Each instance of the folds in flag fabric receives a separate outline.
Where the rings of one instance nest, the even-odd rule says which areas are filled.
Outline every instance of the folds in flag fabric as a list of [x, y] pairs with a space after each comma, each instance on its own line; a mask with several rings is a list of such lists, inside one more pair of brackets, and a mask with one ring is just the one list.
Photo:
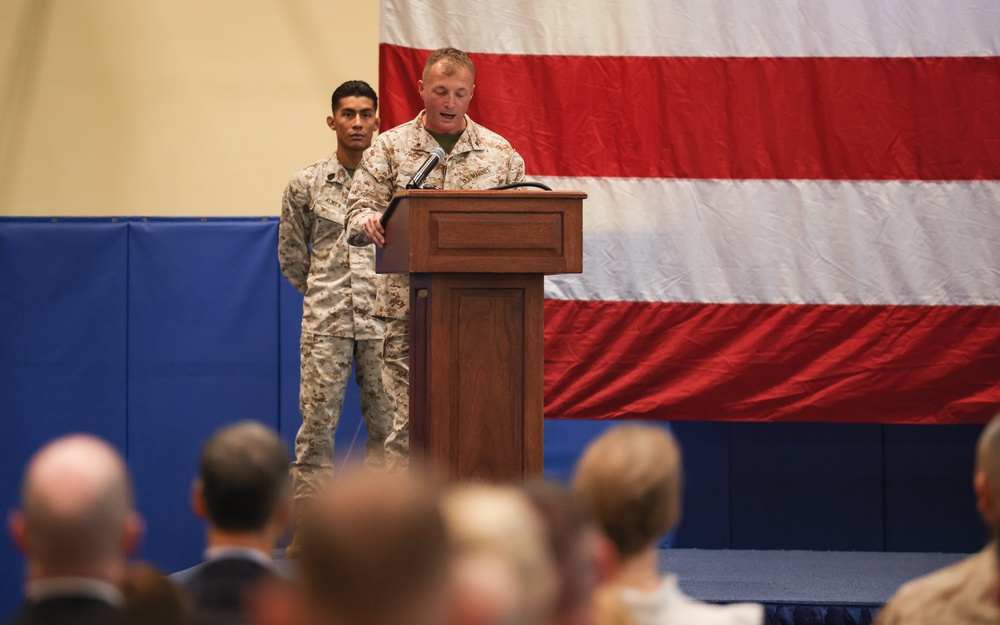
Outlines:
[[641, 0], [549, 1], [381, 0], [380, 85], [383, 129], [410, 120], [422, 106], [416, 84], [429, 51], [448, 45], [468, 51], [478, 69], [470, 116], [509, 139], [526, 160], [528, 177], [555, 188], [584, 190], [584, 273], [546, 279], [545, 412], [547, 418], [741, 420], [909, 423], [973, 423], [987, 421], [1000, 407], [1000, 4], [968, 0], [940, 3], [855, 0], [779, 3], [765, 1]]

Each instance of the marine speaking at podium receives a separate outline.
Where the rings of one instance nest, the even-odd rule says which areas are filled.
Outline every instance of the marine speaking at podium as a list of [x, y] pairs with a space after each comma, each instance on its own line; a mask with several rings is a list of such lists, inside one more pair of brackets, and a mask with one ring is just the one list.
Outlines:
[[[382, 133], [366, 152], [356, 172], [349, 196], [347, 217], [349, 238], [352, 244], [385, 246], [385, 231], [381, 222], [382, 214], [397, 191], [412, 187], [483, 190], [524, 181], [524, 161], [506, 139], [471, 120], [466, 113], [475, 91], [475, 68], [467, 54], [454, 48], [443, 48], [430, 53], [417, 86], [425, 106], [413, 120]], [[393, 429], [386, 442], [386, 463], [389, 470], [403, 470], [409, 465], [409, 274], [385, 274], [378, 284], [374, 314], [386, 320], [382, 364], [383, 385], [394, 406]]]

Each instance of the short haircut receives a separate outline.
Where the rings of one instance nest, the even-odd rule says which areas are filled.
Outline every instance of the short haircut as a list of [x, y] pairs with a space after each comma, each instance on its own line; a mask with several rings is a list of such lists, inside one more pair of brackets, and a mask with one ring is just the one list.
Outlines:
[[422, 79], [426, 80], [427, 74], [431, 67], [439, 61], [445, 62], [443, 67], [445, 75], [451, 75], [461, 68], [467, 69], [471, 74], [474, 80], [475, 76], [475, 68], [473, 63], [469, 56], [464, 52], [455, 48], [447, 47], [433, 51], [426, 61], [422, 75]]
[[672, 434], [664, 428], [644, 425], [623, 425], [609, 430], [589, 445], [582, 456], [575, 473], [574, 486], [591, 504], [600, 524], [623, 558], [636, 555], [648, 547], [660, 536], [671, 530], [680, 520], [682, 480], [681, 453]]
[[262, 529], [277, 512], [289, 488], [289, 456], [283, 443], [274, 431], [257, 422], [245, 421], [224, 428], [211, 437], [202, 448], [200, 463], [200, 476], [202, 483], [204, 500], [210, 522], [221, 529], [231, 531], [253, 531]]
[[341, 100], [347, 97], [354, 96], [371, 98], [373, 105], [373, 109], [377, 111], [378, 107], [378, 98], [376, 92], [367, 82], [358, 80], [352, 80], [343, 83], [334, 90], [331, 99], [331, 107], [334, 114], [338, 110]]

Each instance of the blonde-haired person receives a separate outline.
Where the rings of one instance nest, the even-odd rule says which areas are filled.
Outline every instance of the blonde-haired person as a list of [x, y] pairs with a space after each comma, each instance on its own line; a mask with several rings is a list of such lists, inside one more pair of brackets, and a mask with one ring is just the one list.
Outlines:
[[723, 606], [701, 603], [686, 596], [679, 590], [676, 577], [671, 574], [661, 577], [658, 569], [657, 546], [659, 538], [676, 527], [681, 517], [682, 471], [680, 450], [673, 436], [664, 428], [645, 425], [625, 425], [610, 429], [588, 446], [580, 460], [572, 484], [591, 504], [599, 522], [617, 550], [619, 565], [610, 582], [638, 625], [661, 625], [670, 624], [701, 625], [714, 624], [727, 625], [758, 624], [764, 621], [763, 607], [758, 604], [741, 603]]
[[552, 621], [558, 593], [558, 575], [551, 554], [543, 520], [523, 493], [513, 486], [487, 485], [461, 485], [452, 488], [443, 498], [442, 508], [452, 545], [451, 576], [453, 602], [449, 622], [455, 625], [546, 625]]

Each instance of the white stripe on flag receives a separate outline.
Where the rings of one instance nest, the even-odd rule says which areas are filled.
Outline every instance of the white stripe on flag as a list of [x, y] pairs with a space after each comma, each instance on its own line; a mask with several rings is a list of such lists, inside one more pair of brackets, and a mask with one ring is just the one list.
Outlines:
[[430, 50], [448, 45], [479, 53], [612, 56], [873, 57], [993, 56], [1000, 47], [1000, 3], [995, 0], [951, 0], [944, 2], [901, 0], [839, 0], [835, 2], [771, 0], [731, 0], [723, 3], [700, 0], [589, 0], [581, 4], [578, 0], [493, 0], [484, 3], [461, 0], [382, 0], [380, 42]]
[[747, 180], [743, 181], [532, 177], [556, 189], [579, 189], [589, 194], [584, 203], [584, 274], [549, 277], [546, 284], [546, 297], [558, 299], [724, 303], [926, 305], [998, 305], [1000, 296], [1000, 183], [991, 181], [964, 182]]

